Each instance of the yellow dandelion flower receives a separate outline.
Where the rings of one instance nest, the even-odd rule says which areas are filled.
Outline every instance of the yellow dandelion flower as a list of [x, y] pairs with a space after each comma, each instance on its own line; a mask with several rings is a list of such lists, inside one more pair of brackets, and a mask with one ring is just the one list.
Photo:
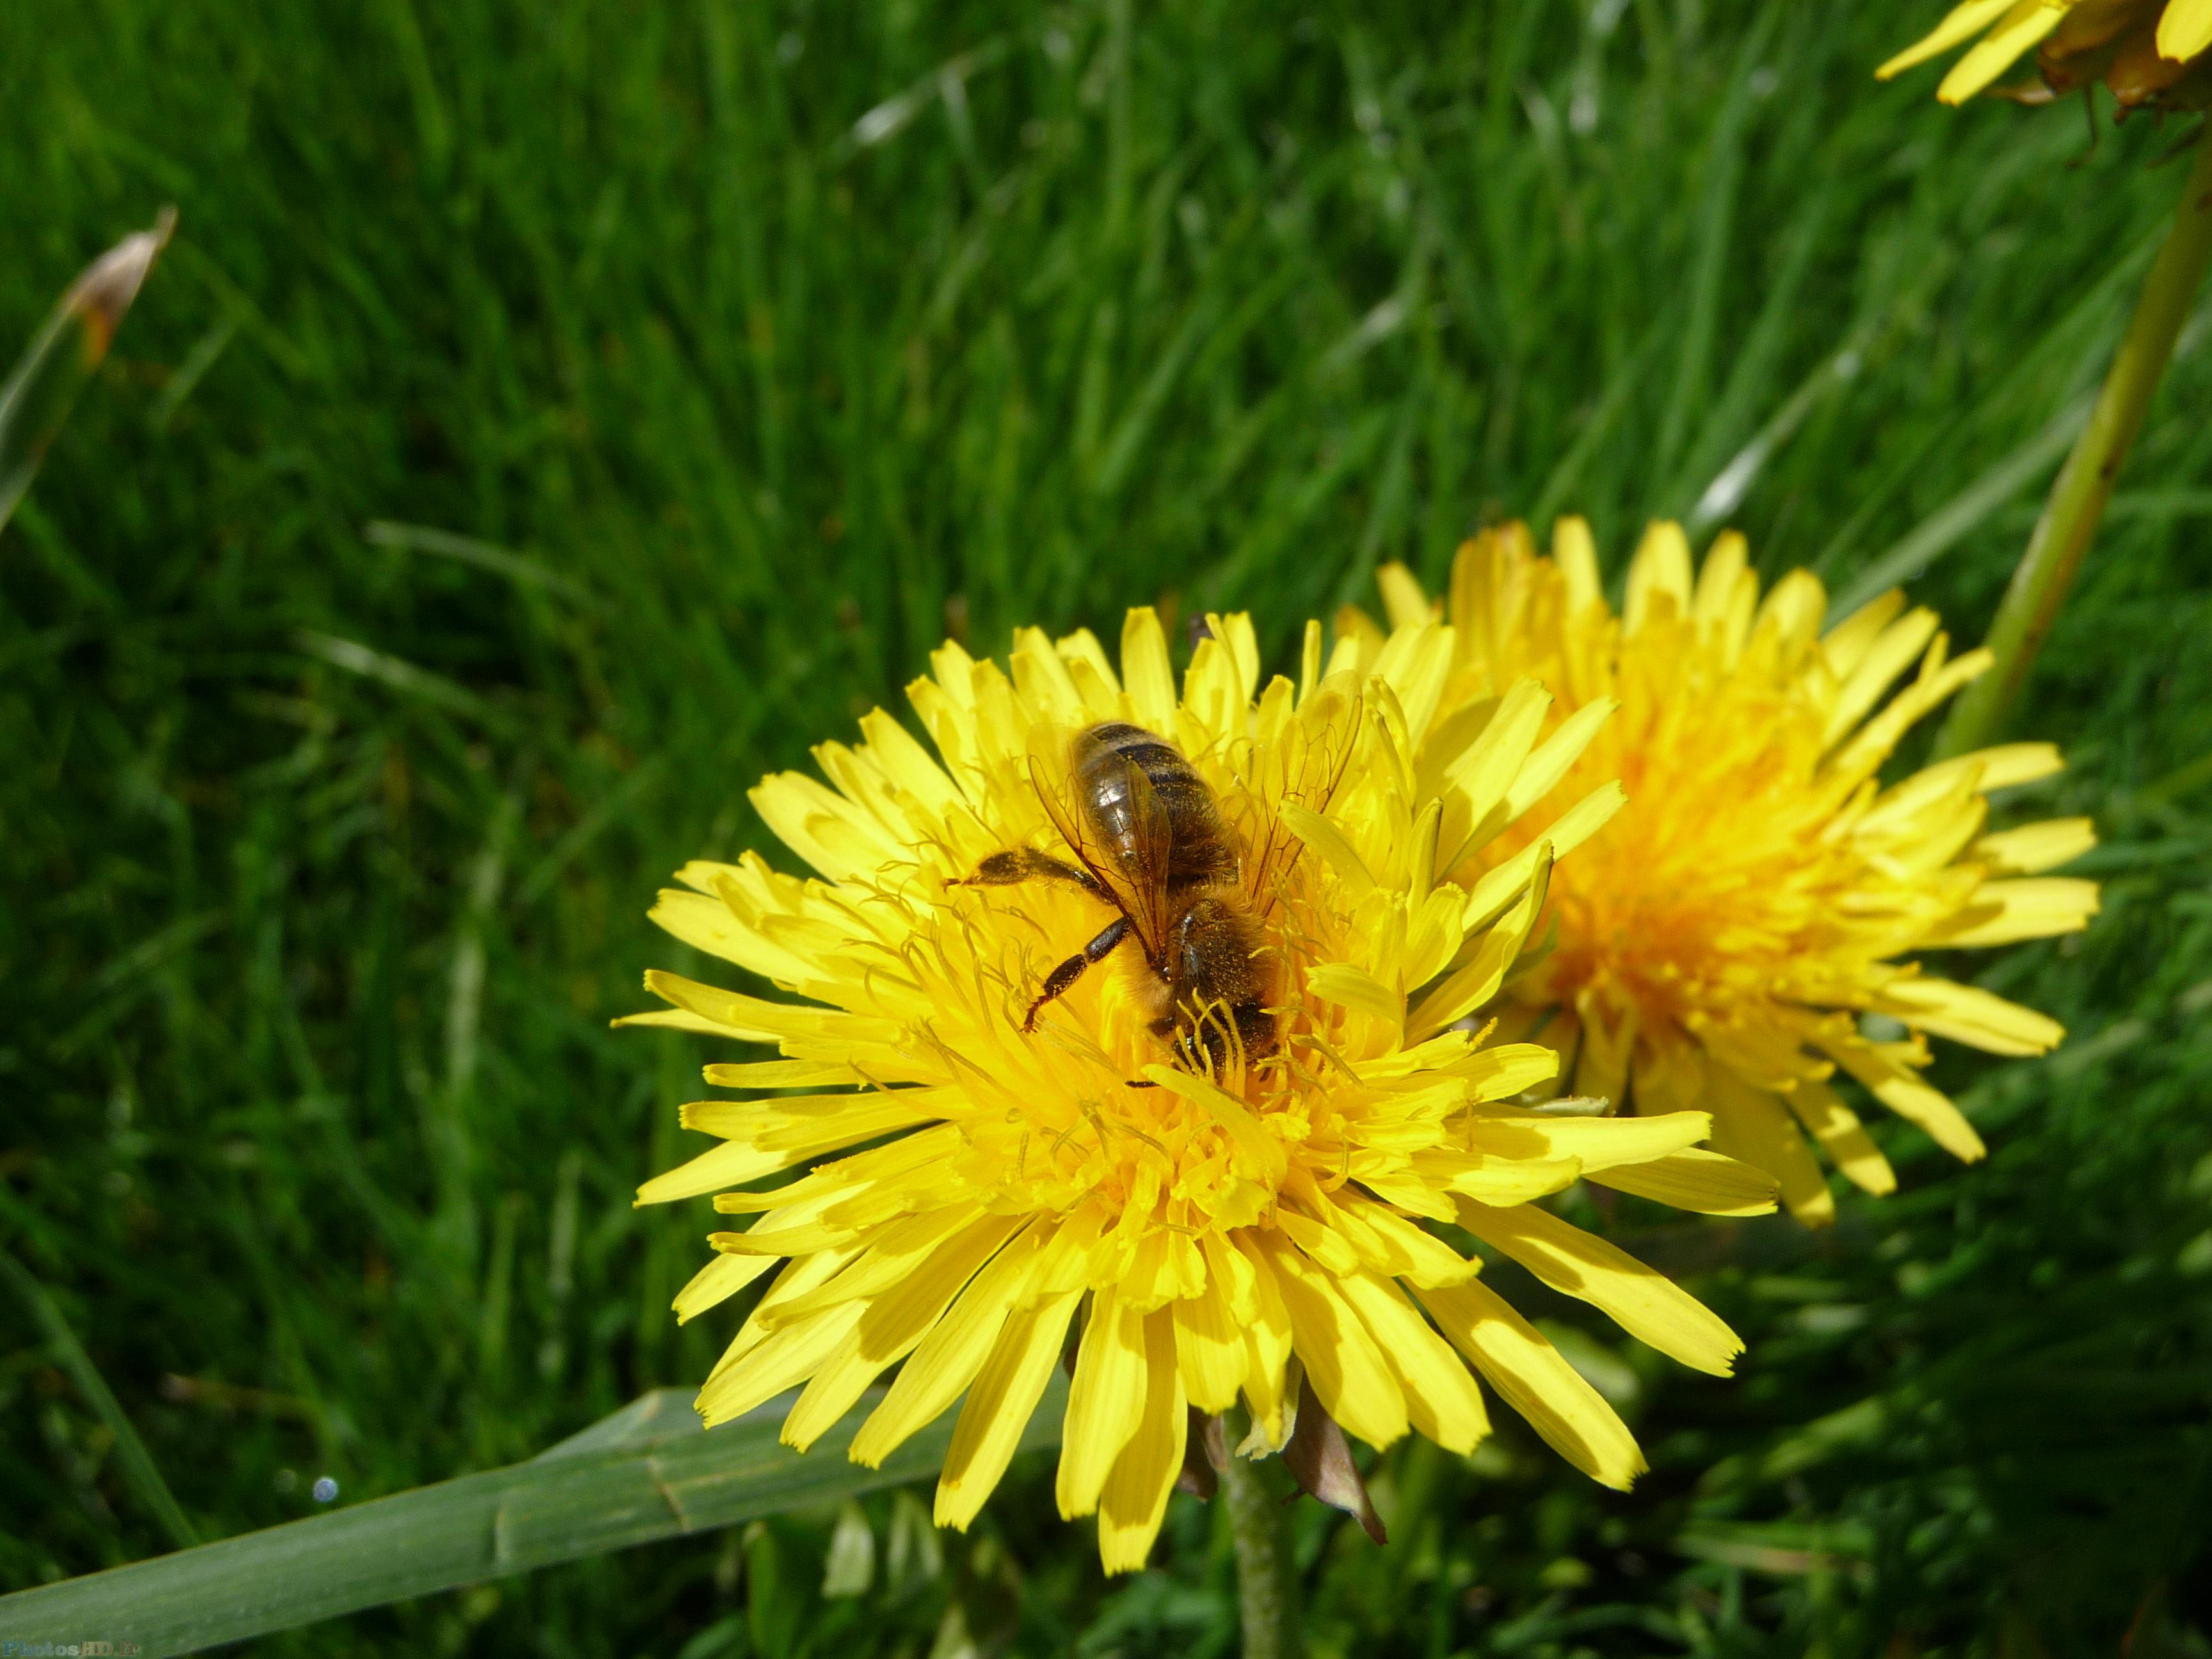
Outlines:
[[[1601, 779], [1621, 779], [1629, 803], [1606, 830], [1553, 875], [1551, 950], [1510, 983], [1506, 1031], [1559, 1048], [1576, 1093], [1628, 1101], [1641, 1113], [1712, 1112], [1715, 1149], [1772, 1173], [1792, 1212], [1813, 1224], [1832, 1218], [1832, 1198], [1805, 1137], [1870, 1194], [1894, 1188], [1893, 1170], [1832, 1085], [1839, 1070], [1962, 1160], [1980, 1158], [1984, 1143], [1953, 1103], [1923, 1079], [1930, 1035], [2008, 1056], [2042, 1054], [2063, 1036], [2047, 1017], [1899, 959], [1923, 951], [1987, 946], [2081, 930], [2099, 904], [2094, 882], [2045, 874], [2094, 844], [2089, 820], [2072, 817], [1988, 833], [1989, 792], [2055, 774], [2063, 763], [2051, 744], [2012, 744], [1934, 764], [1885, 790], [1875, 776], [1905, 731], [1988, 666], [1985, 651], [1951, 659], [1936, 617], [1893, 591], [1830, 628], [1822, 584], [1799, 569], [1762, 597], [1740, 535], [1720, 536], [1697, 574], [1681, 529], [1662, 523], [1648, 531], [1628, 572], [1622, 616], [1603, 597], [1589, 528], [1567, 518], [1544, 558], [1520, 524], [1485, 533], [1460, 550], [1443, 613], [1455, 632], [1455, 662], [1431, 733], [1451, 734], [1462, 720], [1546, 729], [1580, 758], [1535, 780], [1571, 800]], [[1442, 866], [1454, 882], [1475, 883], [1528, 839], [1516, 825], [1465, 862]], [[1408, 572], [1393, 566], [1382, 582], [1395, 621], [1427, 617], [1432, 608]], [[1354, 612], [1339, 624], [1364, 658], [1380, 656], [1381, 632]], [[1549, 715], [1524, 689], [1532, 677], [1557, 695]]]
[[2026, 53], [2034, 51], [2042, 85], [2027, 92], [2001, 88], [2008, 95], [2037, 102], [2103, 81], [2123, 107], [2199, 108], [2212, 100], [2212, 0], [1964, 0], [1922, 40], [1881, 66], [1876, 74], [1885, 80], [1972, 40], [1938, 87], [1938, 99], [1955, 106], [1989, 88]]
[[[1188, 1415], [1248, 1407], [1259, 1454], [1322, 1422], [1382, 1447], [1413, 1429], [1462, 1452], [1487, 1432], [1478, 1373], [1568, 1457], [1605, 1483], [1625, 1486], [1643, 1466], [1632, 1437], [1602, 1401], [1428, 1223], [1454, 1224], [1689, 1366], [1725, 1374], [1741, 1345], [1721, 1321], [1665, 1279], [1529, 1202], [1583, 1177], [1737, 1213], [1772, 1207], [1770, 1180], [1701, 1149], [1705, 1115], [1616, 1121], [1516, 1104], [1558, 1065], [1540, 1045], [1484, 1046], [1468, 1018], [1495, 995], [1541, 903], [1553, 861], [1604, 822], [1620, 792], [1603, 781], [1464, 890], [1437, 874], [1489, 844], [1554, 783], [1582, 737], [1537, 745], [1528, 725], [1432, 729], [1454, 653], [1451, 629], [1423, 621], [1382, 645], [1370, 675], [1322, 659], [1319, 626], [1309, 625], [1300, 684], [1261, 682], [1254, 631], [1243, 617], [1212, 617], [1177, 694], [1159, 621], [1139, 610], [1126, 625], [1119, 675], [1093, 636], [1018, 635], [1009, 673], [948, 643], [908, 694], [936, 757], [880, 709], [861, 721], [862, 742], [815, 751], [827, 781], [775, 775], [752, 793], [763, 821], [816, 874], [800, 880], [748, 854], [733, 864], [691, 864], [653, 915], [678, 939], [773, 981], [783, 999], [744, 995], [656, 971], [647, 984], [672, 1006], [635, 1021], [778, 1046], [782, 1059], [708, 1066], [709, 1083], [755, 1094], [685, 1106], [683, 1120], [721, 1144], [641, 1189], [641, 1202], [702, 1196], [753, 1224], [712, 1237], [718, 1254], [676, 1299], [687, 1321], [780, 1267], [698, 1396], [710, 1425], [803, 1384], [782, 1436], [805, 1449], [903, 1360], [849, 1449], [871, 1465], [963, 1399], [935, 1501], [939, 1523], [965, 1528], [995, 1486], [1072, 1335], [1077, 1337], [1056, 1486], [1064, 1515], [1097, 1513], [1102, 1559], [1112, 1572], [1142, 1565], [1186, 1455]], [[763, 1191], [757, 1182], [808, 1163], [810, 1173]]]

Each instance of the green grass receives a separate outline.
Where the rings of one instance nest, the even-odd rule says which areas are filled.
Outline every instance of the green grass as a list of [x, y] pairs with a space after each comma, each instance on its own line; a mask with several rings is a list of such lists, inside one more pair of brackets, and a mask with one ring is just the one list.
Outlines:
[[[623, 5], [104, 0], [0, 15], [0, 356], [10, 357], [85, 260], [174, 201], [179, 234], [0, 546], [1, 1243], [44, 1285], [204, 1539], [308, 1513], [320, 1474], [351, 1501], [524, 1456], [650, 1387], [700, 1376], [724, 1327], [676, 1331], [665, 1307], [698, 1257], [704, 1213], [631, 1211], [635, 1182], [674, 1160], [703, 1044], [605, 1029], [681, 951], [641, 920], [668, 870], [763, 841], [744, 788], [898, 692], [947, 631], [997, 650], [1017, 622], [1114, 629], [1126, 605], [1251, 607], [1273, 653], [1397, 556], [1434, 580], [1472, 524], [1584, 510], [1616, 562], [1645, 517], [1687, 512], [1755, 438], [1773, 448], [1730, 509], [1768, 572], [1813, 562], [1837, 585], [1905, 563], [1966, 641], [1978, 638], [2059, 452], [2043, 434], [2098, 376], [2181, 177], [2147, 122], [2089, 141], [2077, 111], [1936, 107], [1929, 76], [1881, 88], [1866, 72], [1937, 8], [1716, 0], [1490, 0], [1450, 7]], [[1376, 1477], [1399, 1538], [1382, 1553], [1311, 1505], [1299, 1516], [1317, 1654], [2101, 1654], [2205, 1652], [2212, 1352], [2212, 696], [2204, 568], [2212, 351], [2177, 365], [2023, 716], [2075, 761], [2032, 805], [2100, 816], [2106, 911], [2086, 939], [2008, 953], [1988, 973], [2075, 1033], [2051, 1064], [1942, 1063], [1996, 1151], [1971, 1171], [1888, 1126], [1905, 1189], [1822, 1236], [1620, 1217], [1750, 1338], [1741, 1381], [1695, 1378], [1624, 1348], [1611, 1367], [1655, 1465], [1632, 1497], [1600, 1493], [1509, 1425], [1471, 1463], [1408, 1445]], [[1032, 1468], [965, 1540], [921, 1527], [910, 1498], [869, 1499], [877, 1570], [866, 1597], [819, 1601], [832, 1514], [592, 1562], [265, 1642], [265, 1652], [848, 1655], [998, 1650], [1226, 1654], [1235, 1644], [1224, 1517], [1177, 1498], [1154, 1573], [1109, 1585]], [[0, 1285], [0, 1588], [157, 1553], [172, 1536], [27, 1299]]]

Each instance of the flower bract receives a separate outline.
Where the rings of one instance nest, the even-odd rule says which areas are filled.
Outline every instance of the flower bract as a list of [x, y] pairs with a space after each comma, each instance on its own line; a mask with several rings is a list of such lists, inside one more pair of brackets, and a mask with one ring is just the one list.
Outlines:
[[[1559, 800], [1618, 777], [1629, 802], [1606, 830], [1553, 873], [1544, 952], [1510, 981], [1507, 1030], [1557, 1047], [1577, 1093], [1630, 1102], [1641, 1113], [1712, 1112], [1715, 1149], [1770, 1170], [1800, 1219], [1827, 1221], [1834, 1204], [1808, 1138], [1860, 1188], [1881, 1194], [1894, 1188], [1893, 1170], [1834, 1085], [1848, 1077], [1963, 1160], [1983, 1156], [1983, 1141], [1948, 1098], [1923, 1079], [1932, 1036], [2008, 1056], [2044, 1054], [2063, 1033], [2045, 1016], [1904, 959], [1918, 951], [1978, 948], [2080, 930], [2098, 906], [2093, 882], [2043, 873], [2087, 850], [2095, 838], [2087, 818], [2057, 819], [1990, 832], [1990, 793], [2051, 775], [2062, 764], [2051, 744], [2016, 743], [1935, 763], [1885, 788], [1876, 775], [1908, 729], [1988, 666], [1985, 651], [1951, 658], [1936, 616], [1893, 591], [1831, 627], [1822, 584], [1795, 570], [1763, 595], [1740, 535], [1721, 535], [1698, 570], [1679, 526], [1655, 525], [1633, 557], [1620, 615], [1605, 599], [1588, 526], [1566, 519], [1545, 558], [1520, 524], [1483, 533], [1459, 552], [1443, 610], [1456, 640], [1454, 669], [1433, 732], [1468, 718], [1571, 736], [1580, 757], [1559, 775]], [[1401, 623], [1430, 616], [1432, 605], [1401, 566], [1383, 574], [1390, 616]], [[1446, 874], [1471, 884], [1528, 840], [1517, 824]], [[1339, 629], [1378, 658], [1385, 636], [1355, 612]], [[1534, 682], [1555, 693], [1548, 713], [1524, 688]]]
[[[1007, 671], [948, 643], [908, 694], [929, 746], [882, 710], [861, 721], [861, 742], [817, 749], [823, 777], [771, 775], [752, 794], [762, 819], [812, 873], [785, 874], [757, 854], [687, 866], [653, 915], [676, 937], [775, 986], [763, 996], [655, 972], [647, 982], [670, 1006], [636, 1020], [775, 1048], [778, 1056], [709, 1066], [707, 1080], [738, 1094], [683, 1109], [717, 1146], [641, 1188], [641, 1202], [704, 1196], [736, 1221], [675, 1305], [684, 1320], [768, 1281], [698, 1398], [711, 1425], [798, 1388], [782, 1434], [805, 1449], [897, 1366], [849, 1447], [872, 1465], [957, 1404], [935, 1505], [939, 1523], [966, 1528], [1000, 1478], [1056, 1367], [1072, 1362], [1056, 1483], [1064, 1515], [1096, 1514], [1107, 1569], [1141, 1565], [1188, 1453], [1191, 1415], [1248, 1411], [1255, 1455], [1284, 1445], [1305, 1407], [1377, 1448], [1413, 1430], [1463, 1452], [1488, 1431], [1482, 1381], [1592, 1476], [1623, 1486], [1643, 1467], [1632, 1437], [1604, 1401], [1480, 1275], [1483, 1249], [1512, 1259], [1688, 1366], [1725, 1373], [1740, 1346], [1723, 1323], [1669, 1281], [1534, 1202], [1583, 1177], [1733, 1213], [1772, 1207], [1767, 1177], [1701, 1148], [1706, 1115], [1613, 1119], [1523, 1103], [1558, 1065], [1542, 1045], [1486, 1042], [1471, 1017], [1495, 999], [1542, 903], [1552, 870], [1619, 805], [1611, 780], [1559, 793], [1591, 732], [1587, 722], [1546, 740], [1522, 718], [1437, 726], [1455, 654], [1453, 629], [1422, 618], [1359, 663], [1309, 625], [1299, 680], [1261, 681], [1255, 632], [1243, 617], [1212, 617], [1178, 690], [1160, 621], [1142, 610], [1129, 615], [1118, 668], [1091, 635], [1018, 635]], [[1266, 981], [1267, 1022], [1191, 1005], [1162, 1016], [1158, 974], [1133, 939], [1039, 1005], [1047, 975], [1114, 922], [1116, 904], [1097, 881], [970, 882], [978, 869], [1073, 866], [1071, 735], [1110, 721], [1138, 726], [1182, 756], [1218, 807], [1235, 871], [1200, 896], [1248, 917]], [[1553, 796], [1564, 802], [1465, 886], [1447, 879]]]

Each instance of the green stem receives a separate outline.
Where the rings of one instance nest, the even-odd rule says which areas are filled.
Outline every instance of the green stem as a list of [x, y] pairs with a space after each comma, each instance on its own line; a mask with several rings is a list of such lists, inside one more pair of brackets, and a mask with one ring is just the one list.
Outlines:
[[[1290, 1511], [1270, 1489], [1259, 1464], [1231, 1452], [1221, 1480], [1222, 1493], [1228, 1505], [1237, 1570], [1244, 1659], [1297, 1659], [1302, 1648], [1295, 1597], [1296, 1581], [1291, 1559], [1287, 1520]], [[1237, 1437], [1232, 1431], [1229, 1443], [1234, 1447]]]
[[2130, 447], [2138, 434], [2212, 254], [2212, 141], [2200, 139], [2175, 220], [2145, 283], [2136, 310], [2089, 419], [2059, 474], [1990, 629], [1987, 643], [1996, 659], [1992, 668], [1962, 695], [1950, 714], [1937, 744], [1938, 757], [1954, 756], [1984, 747], [2000, 732], [2098, 528]]

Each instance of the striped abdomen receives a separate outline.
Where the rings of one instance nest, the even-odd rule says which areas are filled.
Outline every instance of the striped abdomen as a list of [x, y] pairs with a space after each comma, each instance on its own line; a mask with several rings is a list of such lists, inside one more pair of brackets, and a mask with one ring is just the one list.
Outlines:
[[[1084, 811], [1109, 851], [1139, 891], [1150, 886], [1171, 893], [1234, 881], [1237, 869], [1237, 853], [1212, 790], [1179, 750], [1157, 735], [1124, 721], [1096, 725], [1079, 734], [1074, 746], [1074, 780]], [[1166, 832], [1166, 868], [1153, 870], [1128, 775], [1133, 770], [1143, 776]]]

